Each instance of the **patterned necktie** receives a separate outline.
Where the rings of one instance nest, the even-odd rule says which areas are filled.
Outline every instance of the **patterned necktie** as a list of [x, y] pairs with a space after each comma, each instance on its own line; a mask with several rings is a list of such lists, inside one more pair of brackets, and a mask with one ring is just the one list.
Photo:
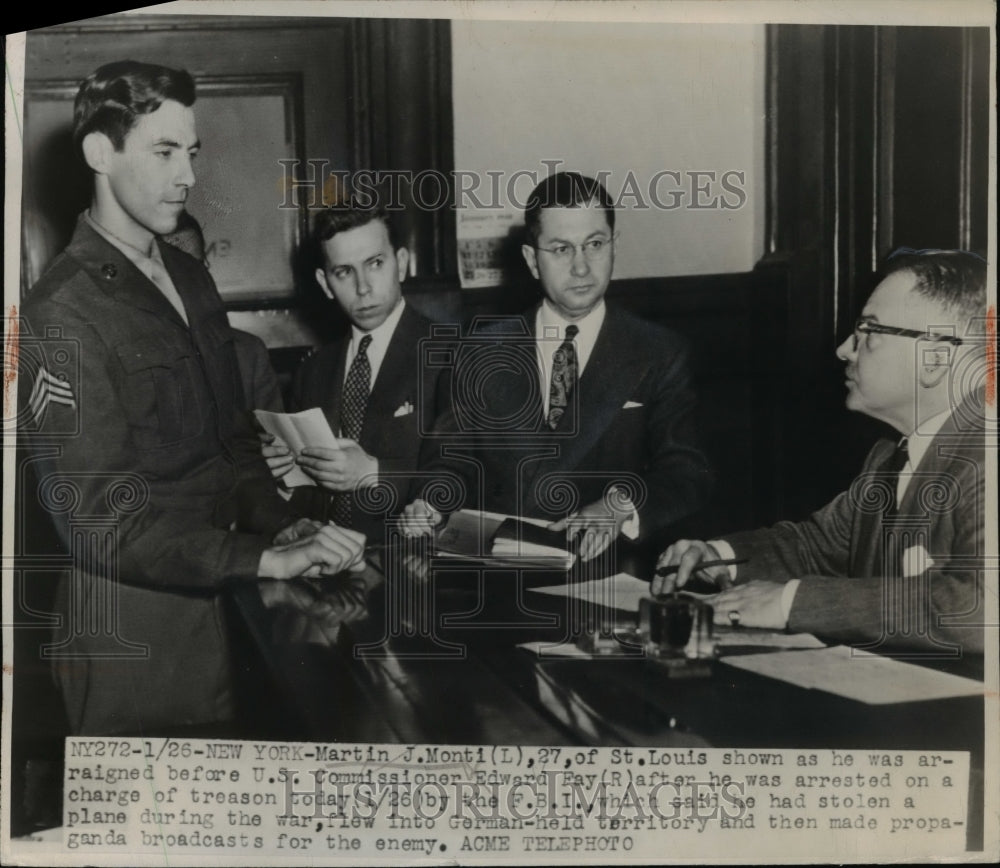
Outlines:
[[[372, 341], [371, 335], [365, 335], [360, 341], [357, 353], [352, 363], [344, 384], [340, 422], [342, 436], [357, 441], [360, 436], [370, 391], [371, 375], [371, 365], [366, 353]], [[353, 508], [353, 494], [344, 492], [333, 495], [333, 518], [337, 525], [350, 528]]]
[[574, 339], [579, 330], [576, 325], [568, 325], [566, 329], [566, 338], [554, 353], [549, 398], [548, 426], [554, 430], [565, 413], [570, 395], [576, 383], [577, 377], [577, 360]]
[[898, 510], [898, 500], [896, 495], [898, 487], [899, 475], [906, 465], [908, 460], [908, 438], [902, 438], [892, 453], [878, 471], [883, 474], [892, 495], [891, 506], [886, 513], [886, 518], [894, 518]]

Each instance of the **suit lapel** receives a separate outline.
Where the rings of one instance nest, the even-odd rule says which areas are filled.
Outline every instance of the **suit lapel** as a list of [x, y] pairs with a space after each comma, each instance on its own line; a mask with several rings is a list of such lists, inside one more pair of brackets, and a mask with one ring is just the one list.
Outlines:
[[419, 397], [413, 392], [417, 377], [413, 374], [419, 370], [419, 340], [426, 336], [419, 316], [407, 305], [389, 341], [386, 353], [372, 387], [366, 411], [363, 429], [365, 438], [379, 440], [386, 419], [394, 416], [396, 410], [407, 402], [415, 406]]
[[340, 432], [340, 417], [346, 366], [346, 358], [350, 341], [350, 331], [346, 336], [340, 339], [335, 345], [336, 349], [331, 358], [331, 364], [328, 386], [324, 391], [325, 396], [322, 407], [333, 431], [339, 436]]
[[648, 363], [632, 349], [627, 331], [613, 307], [609, 306], [586, 368], [576, 387], [577, 397], [569, 399], [572, 410], [565, 415], [555, 430], [555, 434], [572, 431], [574, 425], [577, 432], [573, 437], [558, 438], [561, 453], [553, 465], [547, 467], [551, 470], [574, 470], [603, 435], [622, 407], [632, 385], [639, 382]]
[[[506, 343], [516, 355], [502, 370], [493, 371], [489, 379], [489, 394], [486, 398], [492, 418], [515, 420], [517, 431], [544, 432], [548, 431], [542, 415], [543, 405], [541, 397], [536, 344], [536, 322], [537, 306], [527, 314], [503, 321], [503, 337], [497, 340], [498, 344]], [[491, 365], [497, 362], [496, 356], [488, 358]], [[470, 352], [476, 352], [477, 347], [473, 342]]]
[[852, 489], [849, 495], [856, 503], [869, 506], [859, 509], [853, 548], [848, 566], [850, 575], [861, 577], [880, 575], [883, 547], [883, 519], [889, 504], [887, 499], [894, 496], [894, 492], [881, 489], [887, 480], [881, 469], [892, 454], [896, 444], [888, 440], [880, 440], [873, 446], [861, 475], [852, 484]]

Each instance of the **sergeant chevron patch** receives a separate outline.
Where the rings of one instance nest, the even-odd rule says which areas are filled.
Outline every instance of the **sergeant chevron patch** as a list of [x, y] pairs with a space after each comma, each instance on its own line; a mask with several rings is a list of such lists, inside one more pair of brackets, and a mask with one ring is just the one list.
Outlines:
[[69, 382], [52, 374], [43, 366], [37, 374], [29, 402], [29, 408], [34, 422], [38, 424], [50, 402], [63, 404], [75, 409], [77, 405]]

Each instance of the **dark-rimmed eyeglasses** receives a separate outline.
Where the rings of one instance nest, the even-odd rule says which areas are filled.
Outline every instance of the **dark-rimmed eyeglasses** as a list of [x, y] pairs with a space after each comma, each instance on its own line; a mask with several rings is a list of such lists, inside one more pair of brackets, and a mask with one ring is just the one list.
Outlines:
[[929, 332], [910, 329], [888, 325], [865, 319], [860, 319], [856, 321], [853, 333], [853, 351], [857, 351], [860, 341], [861, 335], [878, 334], [899, 336], [926, 340], [934, 342], [943, 342], [958, 346], [963, 344], [963, 339], [950, 335], [936, 334]]
[[614, 243], [614, 239], [600, 237], [590, 239], [578, 245], [567, 242], [561, 242], [547, 248], [533, 245], [536, 250], [550, 254], [557, 262], [568, 263], [572, 261], [578, 249], [582, 252], [586, 260], [591, 261], [598, 260], [609, 253]]

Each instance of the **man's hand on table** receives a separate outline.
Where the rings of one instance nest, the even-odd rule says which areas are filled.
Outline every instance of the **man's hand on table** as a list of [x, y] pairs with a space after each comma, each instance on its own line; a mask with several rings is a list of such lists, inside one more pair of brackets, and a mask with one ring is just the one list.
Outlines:
[[435, 528], [442, 520], [442, 515], [432, 508], [423, 499], [416, 499], [405, 507], [400, 517], [400, 528], [403, 534], [408, 537], [419, 537], [433, 534]]
[[578, 544], [577, 552], [581, 561], [588, 561], [602, 554], [620, 534], [625, 523], [631, 517], [631, 512], [613, 509], [603, 498], [585, 506], [563, 519], [550, 523], [546, 528], [555, 531], [566, 531], [568, 542], [576, 540]]
[[657, 569], [668, 567], [677, 566], [676, 572], [663, 576], [654, 576], [650, 589], [653, 595], [668, 593], [684, 587], [695, 572], [723, 590], [731, 584], [731, 575], [728, 566], [719, 566], [704, 568], [698, 567], [702, 562], [722, 559], [719, 551], [708, 543], [696, 540], [679, 540], [666, 549], [657, 561]]
[[278, 532], [275, 536], [272, 541], [274, 545], [289, 545], [297, 540], [306, 538], [311, 536], [318, 532], [324, 526], [323, 522], [307, 518], [301, 518]]
[[310, 526], [305, 525], [311, 520], [305, 519], [280, 532], [275, 538], [274, 545], [262, 553], [258, 568], [258, 576], [279, 579], [332, 575], [347, 570], [364, 571], [365, 536], [356, 531], [329, 523], [324, 525], [313, 521]]
[[785, 584], [765, 581], [754, 581], [740, 585], [736, 585], [720, 593], [711, 600], [714, 611], [714, 623], [718, 625], [737, 626], [783, 631], [787, 626], [787, 619], [782, 610], [782, 596]]

